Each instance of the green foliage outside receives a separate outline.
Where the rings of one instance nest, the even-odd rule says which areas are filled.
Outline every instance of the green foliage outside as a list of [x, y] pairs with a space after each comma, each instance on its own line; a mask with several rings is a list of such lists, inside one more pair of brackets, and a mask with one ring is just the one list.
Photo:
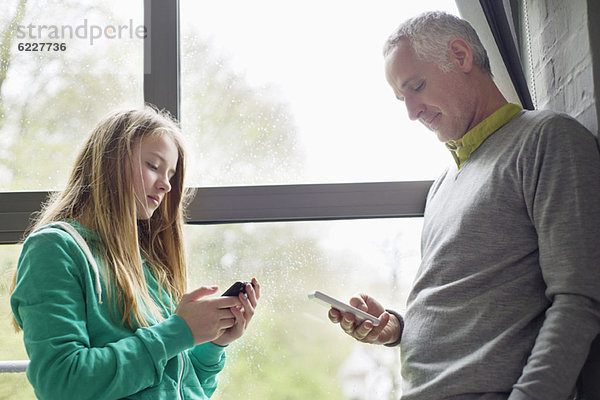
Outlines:
[[[27, 357], [22, 340], [22, 333], [18, 333], [13, 329], [11, 321], [12, 315], [10, 311], [8, 290], [12, 277], [12, 271], [20, 249], [19, 245], [0, 246], [0, 360], [25, 360]], [[11, 373], [9, 374], [0, 374], [0, 398], [8, 400], [13, 400], [34, 399], [33, 391], [24, 373]]]

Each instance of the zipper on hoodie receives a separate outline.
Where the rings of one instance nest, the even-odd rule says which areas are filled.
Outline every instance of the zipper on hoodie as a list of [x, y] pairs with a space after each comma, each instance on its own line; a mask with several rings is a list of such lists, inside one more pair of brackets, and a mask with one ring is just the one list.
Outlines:
[[184, 360], [183, 353], [178, 353], [178, 357], [180, 360], [180, 369], [178, 378], [177, 389], [177, 398], [178, 400], [182, 400], [181, 388], [181, 384], [183, 376], [185, 363]]

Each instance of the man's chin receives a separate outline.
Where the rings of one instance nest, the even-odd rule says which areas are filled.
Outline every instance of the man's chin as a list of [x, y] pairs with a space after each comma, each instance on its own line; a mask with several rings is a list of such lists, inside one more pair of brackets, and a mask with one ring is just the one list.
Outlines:
[[462, 138], [462, 136], [451, 133], [439, 131], [440, 130], [434, 130], [436, 131], [432, 131], [437, 137], [440, 142], [445, 143], [452, 140], [457, 140], [461, 138]]
[[438, 140], [442, 143], [446, 143], [449, 139], [442, 132], [435, 130], [431, 130], [436, 136]]

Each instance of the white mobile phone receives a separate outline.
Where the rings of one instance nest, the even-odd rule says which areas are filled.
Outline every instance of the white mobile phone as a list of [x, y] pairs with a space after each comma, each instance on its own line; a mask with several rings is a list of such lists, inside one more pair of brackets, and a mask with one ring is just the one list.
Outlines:
[[380, 324], [380, 320], [372, 315], [371, 315], [348, 304], [340, 301], [319, 291], [315, 291], [308, 294], [309, 299], [314, 300], [324, 305], [332, 307], [340, 312], [349, 313], [353, 314], [358, 322], [368, 320], [372, 322], [374, 326], [378, 326]]

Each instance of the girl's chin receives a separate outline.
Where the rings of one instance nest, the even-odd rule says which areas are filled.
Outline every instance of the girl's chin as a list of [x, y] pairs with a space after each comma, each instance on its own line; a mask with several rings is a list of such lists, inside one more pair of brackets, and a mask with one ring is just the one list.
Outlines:
[[149, 220], [152, 216], [154, 211], [152, 210], [147, 210], [147, 209], [140, 212], [139, 210], [137, 213], [137, 219], [140, 220]]

